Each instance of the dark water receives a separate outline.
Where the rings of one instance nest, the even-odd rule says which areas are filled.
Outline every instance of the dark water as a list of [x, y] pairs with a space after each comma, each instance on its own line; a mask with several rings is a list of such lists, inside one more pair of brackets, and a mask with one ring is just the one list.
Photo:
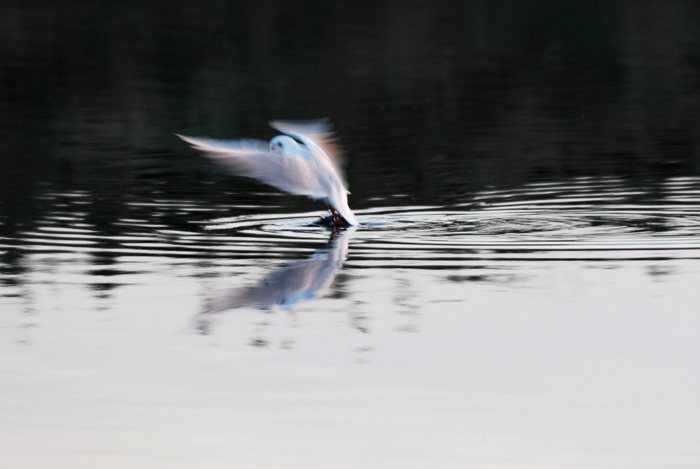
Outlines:
[[[90, 2], [3, 4], [0, 11], [0, 432], [2, 467], [250, 467], [385, 468], [696, 467], [700, 465], [700, 390], [697, 299], [700, 262], [700, 7], [692, 2], [240, 2]], [[323, 204], [218, 172], [172, 134], [270, 139], [269, 120], [326, 117], [333, 121], [348, 158], [349, 201], [362, 226], [336, 234], [310, 224], [323, 213]]]

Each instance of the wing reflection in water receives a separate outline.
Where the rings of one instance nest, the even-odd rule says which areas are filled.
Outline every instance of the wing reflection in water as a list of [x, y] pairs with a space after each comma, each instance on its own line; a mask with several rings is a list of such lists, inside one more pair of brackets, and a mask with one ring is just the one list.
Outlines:
[[331, 238], [329, 248], [316, 250], [309, 258], [293, 262], [286, 266], [269, 274], [257, 285], [249, 288], [237, 289], [226, 295], [216, 300], [212, 306], [200, 315], [200, 320], [207, 316], [228, 310], [248, 308], [257, 309], [263, 309], [277, 305], [288, 311], [297, 303], [315, 298], [332, 284], [338, 270], [342, 267], [347, 255], [349, 240], [357, 227], [352, 225], [346, 229], [334, 232]]

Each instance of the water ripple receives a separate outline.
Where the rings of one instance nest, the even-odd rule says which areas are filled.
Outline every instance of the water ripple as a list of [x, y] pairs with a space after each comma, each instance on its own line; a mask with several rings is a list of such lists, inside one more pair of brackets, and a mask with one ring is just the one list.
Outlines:
[[[484, 191], [466, 196], [449, 204], [388, 206], [355, 210], [362, 226], [352, 235], [347, 266], [377, 265], [443, 267], [478, 261], [553, 259], [619, 259], [700, 258], [700, 180], [693, 178], [673, 179], [649, 191], [630, 186], [621, 180], [585, 178], [564, 184], [535, 184], [524, 187]], [[74, 203], [91, 197], [87, 192], [63, 193], [53, 192], [43, 198], [54, 207], [34, 229], [20, 233], [18, 238], [0, 238], [0, 249], [23, 249], [33, 252], [74, 252], [120, 256], [235, 259], [297, 257], [328, 242], [329, 232], [313, 224], [320, 212], [270, 213], [272, 208], [260, 206], [257, 214], [254, 206], [208, 206], [195, 200], [128, 200], [121, 205], [126, 208], [122, 216], [107, 223], [92, 223], [84, 205]], [[217, 217], [219, 213], [234, 212], [238, 209], [246, 213], [238, 216]]]

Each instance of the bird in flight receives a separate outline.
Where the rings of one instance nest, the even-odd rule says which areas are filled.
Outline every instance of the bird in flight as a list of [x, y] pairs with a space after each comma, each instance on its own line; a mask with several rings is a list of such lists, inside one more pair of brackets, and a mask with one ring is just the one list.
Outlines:
[[331, 125], [326, 119], [317, 121], [295, 122], [276, 121], [270, 122], [270, 126], [284, 134], [274, 137], [269, 143], [259, 140], [248, 139], [238, 140], [219, 140], [176, 135], [234, 174], [253, 178], [289, 193], [325, 201], [331, 212], [335, 226], [345, 227], [359, 224], [347, 202], [347, 186], [340, 165], [341, 154], [332, 139]]

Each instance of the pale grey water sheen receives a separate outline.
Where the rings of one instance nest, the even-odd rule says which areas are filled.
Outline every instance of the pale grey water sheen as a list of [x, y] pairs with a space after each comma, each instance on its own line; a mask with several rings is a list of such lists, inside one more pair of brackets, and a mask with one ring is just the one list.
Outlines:
[[[562, 464], [573, 467], [692, 465], [698, 458], [698, 321], [694, 290], [700, 277], [699, 209], [700, 179], [667, 180], [665, 198], [652, 205], [629, 202], [638, 193], [616, 179], [589, 179], [480, 193], [450, 207], [390, 207], [357, 211], [362, 226], [329, 245], [329, 233], [308, 224], [313, 214], [273, 214], [205, 219], [218, 211], [191, 201], [156, 202], [161, 212], [196, 213], [205, 220], [178, 231], [127, 213], [118, 221], [123, 233], [110, 239], [97, 235], [80, 210], [87, 193], [46, 193], [54, 207], [34, 229], [20, 234], [24, 270], [17, 286], [3, 285], [2, 370], [5, 382], [0, 435], [6, 443], [3, 458], [16, 467], [65, 466], [223, 467], [231, 461], [251, 467], [462, 467], [466, 460], [475, 467], [542, 467]], [[268, 303], [226, 304], [276, 278], [306, 283], [306, 263], [326, 262], [326, 277], [281, 308], [272, 294]], [[221, 302], [239, 310], [204, 315]], [[95, 260], [108, 253], [115, 261], [97, 266]]]

